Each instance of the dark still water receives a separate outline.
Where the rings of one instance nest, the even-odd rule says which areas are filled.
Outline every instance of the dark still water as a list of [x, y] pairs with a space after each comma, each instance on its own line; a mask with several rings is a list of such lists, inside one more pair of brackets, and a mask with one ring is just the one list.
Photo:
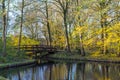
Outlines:
[[37, 66], [27, 67], [20, 68], [14, 69], [4, 70], [0, 71], [0, 75], [5, 77], [9, 79], [10, 80], [120, 80], [120, 65], [118, 64], [101, 63], [92, 63], [86, 62], [88, 63], [81, 62], [83, 63], [63, 63], [45, 64]]

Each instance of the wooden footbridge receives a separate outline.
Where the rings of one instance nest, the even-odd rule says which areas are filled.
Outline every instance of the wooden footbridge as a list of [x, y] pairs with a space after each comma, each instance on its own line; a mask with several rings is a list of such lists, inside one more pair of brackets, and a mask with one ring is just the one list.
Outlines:
[[22, 45], [21, 47], [20, 45], [20, 50], [25, 51], [27, 53], [31, 53], [29, 54], [34, 56], [34, 58], [39, 58], [47, 56], [51, 54], [53, 54], [57, 52], [57, 48], [52, 46], [44, 45]]

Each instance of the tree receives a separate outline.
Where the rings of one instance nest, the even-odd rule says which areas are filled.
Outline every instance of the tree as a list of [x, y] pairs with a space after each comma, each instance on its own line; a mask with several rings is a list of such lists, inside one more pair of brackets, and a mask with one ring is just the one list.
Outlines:
[[23, 21], [23, 14], [24, 4], [24, 0], [22, 0], [21, 13], [21, 18], [20, 29], [19, 38], [18, 47], [18, 51], [20, 51], [21, 42], [22, 34]]
[[107, 50], [105, 45], [105, 41], [104, 41], [106, 37], [106, 33], [105, 32], [107, 25], [107, 13], [108, 9], [107, 11], [102, 11], [107, 7], [108, 7], [111, 2], [111, 0], [105, 1], [106, 0], [101, 0], [100, 2], [99, 0], [100, 11], [101, 15], [100, 13], [101, 19], [100, 20], [102, 31], [101, 38], [103, 43], [102, 47], [103, 45], [102, 52], [104, 54], [106, 54], [106, 50]]
[[49, 38], [49, 44], [51, 47], [52, 41], [52, 40], [50, 28], [49, 19], [48, 6], [48, 1], [46, 0], [45, 3], [46, 10], [46, 14], [47, 26]]
[[6, 33], [7, 35], [7, 30], [9, 26], [9, 17], [10, 5], [10, 0], [8, 0], [7, 5], [7, 15], [6, 16], [7, 18], [6, 22], [7, 20], [6, 25]]
[[[84, 11], [88, 5], [85, 4], [86, 1], [79, 0], [81, 1], [77, 0], [75, 6], [75, 12], [78, 14], [75, 14], [76, 19], [74, 20], [76, 20], [75, 25], [75, 29], [77, 24], [77, 28], [81, 29], [84, 25], [85, 21], [86, 21], [88, 16], [84, 14], [86, 14]], [[83, 33], [84, 31], [85, 32], [84, 30], [82, 33], [82, 31], [77, 30], [79, 31], [79, 35], [75, 37], [77, 37], [79, 39], [79, 43], [80, 51], [79, 51], [82, 56], [85, 56], [85, 52], [83, 42], [83, 37], [84, 37]], [[84, 8], [84, 6], [85, 6], [85, 7]], [[82, 10], [82, 11], [81, 12], [81, 10]]]
[[2, 0], [2, 11], [3, 11], [2, 15], [3, 27], [3, 35], [2, 39], [3, 43], [3, 56], [6, 56], [6, 12], [5, 7], [6, 9], [5, 4], [5, 0]]
[[[60, 9], [60, 11], [62, 13], [63, 20], [64, 22], [63, 22], [64, 23], [64, 28], [65, 28], [66, 42], [67, 43], [67, 50], [69, 53], [71, 50], [70, 50], [70, 42], [69, 42], [68, 27], [67, 27], [68, 26], [68, 22], [67, 22], [68, 16], [67, 16], [68, 15], [68, 10], [70, 5], [69, 5], [70, 1], [69, 0], [54, 0], [55, 2], [54, 2], [54, 5], [56, 5], [58, 7], [58, 9]], [[56, 3], [58, 3], [56, 4]], [[59, 4], [57, 5], [57, 4]]]

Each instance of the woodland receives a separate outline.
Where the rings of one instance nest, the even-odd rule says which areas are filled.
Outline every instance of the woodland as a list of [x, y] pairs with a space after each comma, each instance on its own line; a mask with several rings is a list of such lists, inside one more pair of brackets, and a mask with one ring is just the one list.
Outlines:
[[[98, 56], [102, 55], [103, 56], [108, 55], [106, 56], [119, 57], [120, 55], [120, 0], [0, 0], [0, 59], [2, 62], [6, 62], [6, 56], [8, 60], [13, 59], [13, 57], [20, 58], [20, 59], [26, 56], [19, 50], [19, 46], [24, 45], [47, 45], [56, 47], [61, 50], [66, 50], [68, 54], [72, 52], [73, 51], [78, 51], [79, 54], [83, 56], [89, 55]], [[18, 46], [18, 50], [14, 50], [14, 46]], [[23, 54], [18, 54], [21, 53]], [[22, 56], [17, 56], [20, 55]]]

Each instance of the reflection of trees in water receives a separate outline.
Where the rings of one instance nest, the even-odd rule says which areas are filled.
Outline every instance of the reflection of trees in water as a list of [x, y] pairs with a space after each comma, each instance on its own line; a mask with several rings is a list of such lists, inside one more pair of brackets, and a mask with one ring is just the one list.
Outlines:
[[51, 70], [50, 74], [51, 78], [48, 79], [51, 80], [74, 80], [75, 78], [76, 68], [76, 64], [72, 64], [66, 63], [68, 64], [57, 64], [52, 66], [51, 68], [49, 67]]
[[71, 66], [70, 64], [65, 65], [67, 66], [67, 76], [66, 80], [70, 80], [70, 76]]
[[52, 66], [52, 76], [51, 74], [52, 78], [51, 76], [52, 79], [50, 80], [66, 80], [67, 70], [67, 68], [65, 64], [56, 64]]
[[118, 65], [117, 65], [113, 64], [115, 65], [111, 64], [109, 70], [110, 68], [109, 75], [110, 79], [112, 80], [116, 79], [114, 80], [120, 80], [120, 64]]
[[21, 77], [19, 69], [18, 70], [17, 72], [18, 76], [18, 80], [22, 80]]
[[101, 64], [102, 70], [102, 74], [103, 80], [110, 80], [109, 77], [109, 66], [104, 64], [102, 66]]
[[95, 63], [91, 63], [92, 69], [92, 78], [96, 80], [104, 80], [102, 79], [103, 75], [102, 77], [103, 72], [102, 74], [102, 68], [101, 64]]
[[49, 74], [49, 80], [52, 80], [51, 76], [52, 78], [52, 65], [50, 65], [49, 68], [49, 72], [50, 76]]
[[[115, 64], [114, 66], [113, 64], [109, 64], [109, 63], [104, 63], [105, 64], [101, 63], [100, 65], [99, 63], [93, 63], [91, 65], [92, 68], [91, 68], [87, 71], [88, 74], [87, 75], [90, 75], [93, 80], [119, 80], [120, 79], [120, 74], [119, 75], [120, 72], [118, 68], [118, 65]], [[119, 67], [120, 68], [120, 66]], [[88, 78], [88, 76], [87, 77]], [[88, 68], [88, 67], [87, 68]], [[92, 71], [91, 70], [92, 70]], [[90, 72], [91, 71], [91, 72]]]
[[118, 79], [120, 79], [120, 65], [116, 67], [117, 71], [115, 72], [118, 72], [118, 76], [117, 74]]
[[32, 79], [32, 75], [33, 71], [32, 73], [32, 68], [28, 68], [30, 69], [23, 69], [22, 72], [19, 68], [17, 72], [18, 74], [18, 79], [12, 79], [15, 80], [31, 80]]
[[67, 71], [67, 78], [64, 80], [85, 80], [85, 63], [73, 64], [68, 63], [67, 65], [66, 63]]
[[77, 66], [76, 79], [77, 80], [85, 80], [85, 63], [78, 63]]
[[95, 80], [106, 80], [110, 79], [109, 76], [109, 66], [108, 65], [104, 65], [96, 63], [79, 63], [81, 64], [77, 64], [77, 70], [76, 75], [78, 80], [90, 80], [88, 79]]
[[118, 71], [118, 69], [120, 66], [113, 66], [106, 64], [100, 64], [96, 63], [88, 64], [84, 63], [72, 64], [68, 63], [66, 64], [57, 64], [49, 66], [47, 66], [47, 67], [44, 71], [43, 69], [44, 75], [44, 79], [42, 80], [90, 80], [88, 79], [95, 80], [115, 80], [113, 79], [119, 80], [120, 78], [120, 76], [119, 78], [120, 74], [118, 76], [118, 72], [119, 74], [120, 72], [120, 68]]
[[36, 72], [37, 68], [33, 67], [32, 70], [32, 80], [35, 80], [35, 78], [38, 80], [38, 78]]
[[43, 69], [44, 73], [44, 80], [85, 80], [89, 79], [96, 80], [112, 80], [116, 79], [114, 76], [114, 79], [110, 78], [110, 74], [113, 74], [109, 72], [112, 71], [119, 72], [120, 72], [119, 70], [117, 71], [115, 67], [113, 67], [113, 69], [108, 65], [104, 64], [100, 64], [96, 63], [89, 64], [83, 63], [73, 64], [67, 63], [69, 64], [58, 64], [47, 66], [47, 67], [44, 71]]
[[[88, 72], [89, 74], [88, 75], [90, 74], [89, 78], [91, 76], [92, 79], [95, 80], [108, 80], [109, 78], [109, 73], [108, 75], [109, 71], [109, 66], [104, 64], [92, 63], [90, 65], [91, 67], [89, 71]], [[88, 76], [86, 77], [88, 78]]]
[[119, 68], [120, 70], [120, 65], [114, 64], [101, 64], [102, 68], [102, 72], [103, 80], [119, 80], [120, 78], [120, 72]]
[[68, 63], [64, 64], [53, 64], [47, 65], [43, 66], [45, 65], [40, 66], [27, 69], [18, 69], [9, 71], [5, 71], [6, 73], [6, 75], [5, 76], [9, 78], [11, 80], [119, 80], [120, 78], [120, 65], [115, 64], [111, 64], [105, 63], [107, 64], [90, 63], [80, 63], [76, 64], [72, 63]]
[[[76, 80], [76, 76], [77, 68], [77, 64], [71, 64], [73, 63], [70, 64], [69, 62], [67, 65], [66, 63], [67, 69], [67, 76], [66, 80]], [[78, 78], [77, 80], [79, 80]]]

